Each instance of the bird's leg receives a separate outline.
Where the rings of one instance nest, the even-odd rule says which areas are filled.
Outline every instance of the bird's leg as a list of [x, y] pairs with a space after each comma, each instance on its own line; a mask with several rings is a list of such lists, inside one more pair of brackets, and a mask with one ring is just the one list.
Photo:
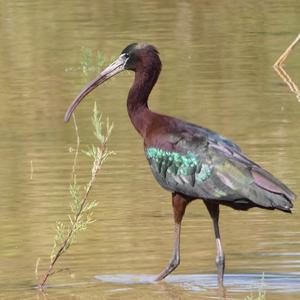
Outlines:
[[185, 209], [188, 203], [188, 200], [184, 198], [180, 195], [176, 193], [172, 193], [172, 203], [174, 216], [175, 226], [175, 238], [174, 243], [173, 254], [171, 259], [168, 264], [163, 271], [159, 274], [155, 280], [155, 281], [159, 281], [163, 279], [167, 276], [174, 270], [177, 268], [180, 262], [180, 234], [182, 218], [183, 218], [185, 211]]
[[219, 204], [213, 203], [208, 201], [204, 201], [205, 204], [213, 221], [216, 243], [216, 248], [217, 252], [216, 257], [216, 263], [218, 274], [218, 283], [220, 287], [223, 287], [223, 283], [225, 264], [225, 257], [221, 242], [219, 227]]

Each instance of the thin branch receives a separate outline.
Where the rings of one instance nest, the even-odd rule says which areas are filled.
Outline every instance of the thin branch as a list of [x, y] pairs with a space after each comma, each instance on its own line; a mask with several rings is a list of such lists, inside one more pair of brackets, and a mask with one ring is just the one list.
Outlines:
[[296, 45], [299, 42], [300, 38], [300, 33], [299, 33], [295, 40], [291, 43], [288, 47], [277, 60], [274, 65], [274, 67], [278, 67], [282, 66], [282, 65], [290, 53], [291, 51]]
[[299, 102], [300, 100], [300, 91], [298, 87], [294, 82], [287, 72], [283, 69], [283, 64], [292, 50], [297, 44], [300, 40], [300, 33], [296, 38], [288, 47], [283, 53], [277, 60], [273, 66], [274, 69], [282, 80], [286, 83], [289, 88], [291, 92], [295, 93], [298, 100]]

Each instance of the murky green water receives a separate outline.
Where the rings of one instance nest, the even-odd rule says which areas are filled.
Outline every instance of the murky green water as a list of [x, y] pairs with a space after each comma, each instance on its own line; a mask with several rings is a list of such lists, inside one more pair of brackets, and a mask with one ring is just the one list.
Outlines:
[[[159, 47], [163, 64], [163, 72], [151, 96], [150, 108], [214, 129], [238, 143], [248, 155], [272, 172], [299, 194], [300, 168], [299, 103], [271, 67], [281, 52], [298, 35], [300, 1], [154, 1], [54, 1], [2, 1], [0, 5], [0, 154], [1, 159], [0, 180], [1, 199], [0, 204], [0, 299], [36, 299], [45, 297], [30, 288], [36, 284], [34, 271], [37, 258], [41, 257], [40, 272], [45, 268], [48, 262], [56, 220], [65, 219], [68, 213], [68, 187], [73, 157], [67, 150], [76, 143], [72, 124], [63, 124], [63, 117], [67, 107], [86, 81], [76, 69], [79, 63], [81, 46], [102, 50], [106, 57], [117, 56], [126, 45], [134, 41], [145, 41]], [[171, 252], [173, 233], [172, 213], [169, 193], [163, 191], [153, 179], [143, 153], [142, 142], [128, 119], [125, 102], [133, 74], [124, 73], [97, 91], [78, 108], [77, 117], [83, 149], [92, 139], [89, 116], [95, 99], [105, 115], [114, 121], [115, 126], [110, 147], [118, 153], [105, 164], [92, 196], [101, 203], [95, 215], [97, 220], [63, 259], [57, 268], [69, 268], [49, 280], [56, 287], [47, 290], [47, 299], [201, 299], [218, 297], [218, 291], [214, 288], [215, 248], [210, 218], [202, 203], [198, 201], [189, 206], [183, 225], [181, 265], [168, 282], [156, 285], [149, 283], [131, 284], [119, 275], [128, 274], [132, 277], [148, 278], [160, 272], [167, 262]], [[282, 289], [266, 287], [268, 299], [298, 299], [300, 295], [300, 241], [300, 209], [297, 202], [293, 215], [254, 209], [248, 212], [238, 212], [224, 207], [221, 212], [221, 225], [224, 248], [227, 256], [227, 299], [243, 299], [252, 290], [256, 293], [264, 274], [276, 273], [281, 283], [287, 282]], [[300, 86], [300, 45], [288, 59], [286, 69]], [[81, 154], [80, 158], [79, 181], [83, 184], [89, 177], [89, 163]], [[94, 280], [95, 275], [110, 275], [103, 281]], [[200, 274], [197, 280], [190, 274]], [[258, 274], [253, 281], [252, 273]]]

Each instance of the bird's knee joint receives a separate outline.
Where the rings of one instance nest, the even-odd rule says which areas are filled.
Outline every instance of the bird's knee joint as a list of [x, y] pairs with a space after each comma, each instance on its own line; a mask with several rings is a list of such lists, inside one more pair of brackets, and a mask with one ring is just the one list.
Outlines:
[[174, 269], [179, 266], [180, 262], [180, 259], [179, 258], [175, 258], [171, 263], [170, 266], [173, 270]]

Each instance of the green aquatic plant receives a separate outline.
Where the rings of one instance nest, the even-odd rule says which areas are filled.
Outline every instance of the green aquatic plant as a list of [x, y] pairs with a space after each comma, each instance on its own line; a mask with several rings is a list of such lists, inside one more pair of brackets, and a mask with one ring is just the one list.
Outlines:
[[82, 47], [80, 52], [79, 65], [75, 66], [65, 68], [65, 72], [75, 71], [79, 71], [83, 76], [84, 78], [88, 77], [92, 74], [94, 74], [100, 72], [103, 67], [113, 61], [114, 60], [113, 56], [111, 59], [107, 59], [101, 51], [97, 50], [95, 55], [94, 52], [91, 48], [86, 47]]
[[244, 300], [266, 300], [266, 292], [264, 291], [259, 290], [259, 292], [257, 296], [255, 296], [252, 294], [244, 298]]
[[257, 296], [252, 293], [243, 299], [246, 300], [266, 300], [266, 292], [263, 288], [264, 283], [265, 279], [265, 276], [263, 272], [261, 280], [261, 285], [258, 291], [258, 295]]
[[82, 47], [81, 50], [80, 68], [82, 72], [85, 76], [89, 75], [91, 73], [99, 72], [109, 61], [105, 59], [105, 57], [102, 52], [98, 50], [94, 58], [93, 52], [90, 48]]
[[77, 143], [72, 170], [72, 181], [69, 188], [71, 199], [70, 203], [71, 213], [69, 216], [69, 222], [65, 223], [59, 220], [56, 224], [56, 232], [50, 258], [50, 263], [48, 269], [41, 278], [38, 288], [42, 290], [44, 287], [48, 278], [54, 273], [54, 266], [58, 259], [69, 249], [78, 233], [86, 230], [88, 226], [95, 221], [93, 217], [93, 211], [98, 204], [96, 201], [89, 199], [89, 194], [96, 179], [96, 177], [102, 165], [113, 152], [108, 150], [108, 140], [111, 134], [113, 126], [107, 118], [105, 130], [103, 125], [102, 116], [99, 112], [95, 102], [92, 119], [92, 123], [97, 144], [90, 146], [87, 150], [82, 152], [93, 160], [91, 170], [91, 176], [89, 181], [82, 191], [77, 184], [76, 175], [76, 168], [79, 150], [80, 140], [75, 117], [73, 113], [74, 125], [77, 139]]
[[84, 75], [87, 75], [90, 71], [90, 70], [94, 68], [93, 64], [91, 63], [93, 62], [92, 55], [92, 51], [90, 48], [82, 47], [81, 49], [81, 53], [80, 66], [81, 70]]

